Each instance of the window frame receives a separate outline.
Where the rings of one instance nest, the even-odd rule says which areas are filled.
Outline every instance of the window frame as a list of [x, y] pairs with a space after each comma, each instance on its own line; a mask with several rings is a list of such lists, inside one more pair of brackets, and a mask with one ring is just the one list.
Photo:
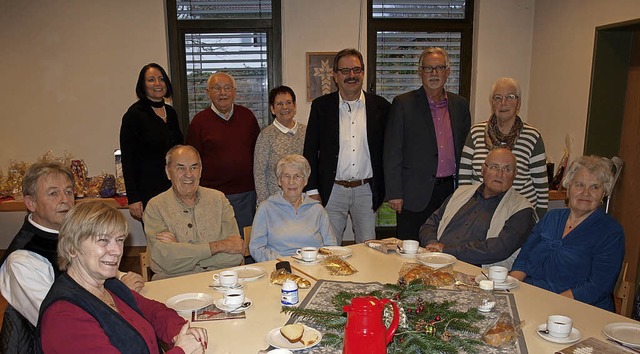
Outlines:
[[[265, 32], [267, 40], [267, 69], [268, 91], [282, 82], [282, 29], [281, 0], [272, 0], [272, 19], [208, 19], [196, 20], [192, 19], [178, 20], [176, 0], [166, 0], [166, 9], [169, 46], [169, 64], [172, 84], [174, 89], [173, 98], [173, 106], [177, 112], [180, 126], [185, 136], [190, 123], [188, 100], [188, 94], [186, 78], [186, 62], [185, 35], [189, 33], [226, 33], [249, 32]], [[267, 113], [268, 123], [272, 123], [273, 117]]]
[[[435, 19], [427, 18], [423, 19], [407, 18], [373, 18], [373, 0], [367, 0], [367, 19], [368, 23], [367, 30], [367, 72], [368, 92], [376, 94], [377, 74], [376, 66], [377, 52], [377, 32], [382, 31], [430, 32], [461, 32], [460, 70], [459, 83], [459, 94], [465, 98], [470, 99], [472, 67], [473, 31], [474, 9], [474, 0], [466, 0], [465, 7], [465, 19]], [[415, 64], [417, 76], [417, 63]]]

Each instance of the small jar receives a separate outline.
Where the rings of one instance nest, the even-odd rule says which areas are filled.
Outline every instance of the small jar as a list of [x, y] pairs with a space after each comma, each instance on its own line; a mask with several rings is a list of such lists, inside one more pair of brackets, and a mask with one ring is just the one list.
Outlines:
[[480, 287], [478, 298], [479, 298], [477, 309], [481, 312], [489, 312], [495, 307], [496, 303], [496, 299], [493, 293], [494, 286], [493, 281], [489, 280], [482, 280], [479, 285]]
[[289, 306], [297, 304], [299, 300], [297, 283], [292, 280], [288, 279], [283, 283], [282, 287], [281, 304], [284, 305]]

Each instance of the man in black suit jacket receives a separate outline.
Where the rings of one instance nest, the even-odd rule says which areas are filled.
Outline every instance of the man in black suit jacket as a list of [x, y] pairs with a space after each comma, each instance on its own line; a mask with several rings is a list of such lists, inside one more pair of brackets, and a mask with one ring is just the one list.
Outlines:
[[305, 137], [304, 156], [310, 162], [311, 172], [305, 189], [310, 197], [320, 200], [326, 209], [339, 244], [341, 244], [349, 213], [353, 223], [355, 239], [358, 243], [375, 238], [375, 212], [384, 199], [383, 144], [387, 115], [390, 105], [387, 100], [379, 96], [363, 92], [364, 65], [361, 53], [354, 49], [344, 49], [335, 56], [333, 67], [334, 75], [339, 91], [322, 96], [313, 101]]
[[387, 197], [391, 208], [397, 212], [397, 237], [401, 239], [412, 239], [417, 240], [420, 227], [454, 190], [457, 171], [462, 149], [470, 129], [471, 121], [469, 106], [466, 99], [453, 93], [445, 91], [444, 86], [450, 73], [449, 60], [446, 52], [440, 48], [428, 48], [420, 55], [418, 73], [422, 80], [423, 86], [394, 98], [387, 123], [384, 151], [384, 166]]

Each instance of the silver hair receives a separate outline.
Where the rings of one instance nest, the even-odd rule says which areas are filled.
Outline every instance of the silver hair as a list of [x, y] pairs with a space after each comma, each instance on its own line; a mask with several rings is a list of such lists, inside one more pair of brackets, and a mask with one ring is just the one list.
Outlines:
[[305, 184], [305, 186], [311, 171], [310, 166], [307, 160], [302, 155], [296, 154], [291, 154], [285, 156], [278, 161], [276, 167], [276, 175], [279, 180], [282, 175], [284, 168], [289, 167], [296, 168], [302, 171]]
[[166, 166], [170, 166], [171, 160], [174, 153], [178, 150], [183, 148], [191, 151], [196, 154], [197, 157], [199, 162], [201, 163], [201, 158], [199, 153], [197, 149], [192, 146], [188, 145], [175, 145], [167, 152], [165, 156], [165, 160]]
[[446, 66], [449, 67], [449, 58], [447, 53], [443, 48], [439, 47], [429, 47], [424, 50], [421, 54], [418, 62], [419, 66], [422, 66], [424, 57], [431, 54], [440, 54], [444, 56]]
[[516, 91], [516, 95], [521, 98], [521, 91], [519, 83], [514, 79], [509, 77], [501, 77], [496, 80], [492, 85], [489, 98], [490, 103], [494, 102], [493, 101], [493, 96], [498, 85], [502, 83], [515, 87]]
[[573, 161], [565, 174], [562, 184], [563, 187], [568, 189], [578, 171], [584, 168], [593, 175], [603, 184], [606, 196], [610, 195], [614, 185], [614, 178], [612, 170], [613, 165], [611, 161], [604, 157], [597, 156], [591, 155], [593, 156], [582, 156]]
[[231, 75], [227, 73], [223, 72], [217, 72], [210, 75], [207, 81], [207, 88], [209, 88], [215, 76], [225, 76], [229, 78], [232, 82], [232, 84], [234, 88], [236, 87], [236, 83], [235, 78]]

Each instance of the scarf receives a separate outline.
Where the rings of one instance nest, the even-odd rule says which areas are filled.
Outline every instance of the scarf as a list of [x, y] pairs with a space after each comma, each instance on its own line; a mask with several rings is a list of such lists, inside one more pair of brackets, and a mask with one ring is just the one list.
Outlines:
[[485, 132], [485, 142], [488, 150], [490, 151], [496, 147], [505, 147], [512, 151], [516, 142], [523, 127], [523, 123], [520, 117], [517, 115], [509, 133], [503, 134], [500, 130], [497, 123], [497, 117], [492, 114], [487, 124]]

